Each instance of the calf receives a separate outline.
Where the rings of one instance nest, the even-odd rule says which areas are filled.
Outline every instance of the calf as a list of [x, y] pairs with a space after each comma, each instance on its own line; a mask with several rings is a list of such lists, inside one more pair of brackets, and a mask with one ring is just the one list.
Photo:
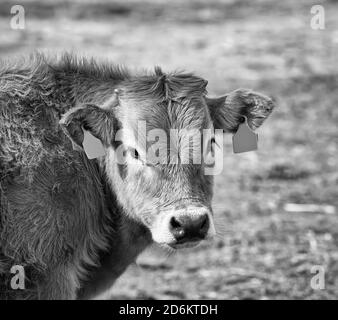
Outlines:
[[[158, 67], [151, 74], [133, 74], [126, 70], [107, 64], [101, 64], [67, 55], [55, 61], [38, 54], [28, 59], [12, 63], [1, 62], [0, 71], [0, 297], [8, 299], [63, 299], [90, 298], [110, 288], [114, 282], [145, 248], [154, 242], [172, 250], [193, 246], [214, 236], [215, 230], [211, 205], [213, 176], [205, 172], [214, 166], [213, 161], [206, 163], [203, 157], [214, 156], [215, 130], [234, 133], [245, 115], [251, 128], [258, 128], [273, 109], [272, 101], [263, 95], [242, 89], [218, 98], [209, 98], [206, 94], [207, 81], [191, 74], [181, 73], [164, 74]], [[207, 129], [211, 132], [207, 140], [201, 138], [200, 145], [209, 145], [200, 162], [182, 161], [182, 150], [190, 150], [190, 144], [186, 143], [187, 131], [200, 132]], [[90, 161], [83, 151], [84, 137], [87, 133], [95, 137], [102, 145], [104, 154]], [[26, 275], [25, 290], [11, 290], [9, 283], [11, 277], [10, 268], [14, 265], [23, 265]], [[154, 149], [146, 136], [159, 130], [158, 136], [165, 133], [160, 147], [149, 159], [146, 154]], [[145, 130], [139, 130], [139, 123], [145, 123]]]

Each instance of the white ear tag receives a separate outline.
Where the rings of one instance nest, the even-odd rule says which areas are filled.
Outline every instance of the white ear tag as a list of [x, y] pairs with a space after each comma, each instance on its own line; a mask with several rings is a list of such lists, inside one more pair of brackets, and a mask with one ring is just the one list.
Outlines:
[[245, 117], [244, 116], [245, 120], [242, 124], [240, 124], [237, 131], [233, 136], [232, 138], [233, 142], [233, 152], [236, 153], [241, 153], [246, 152], [253, 151], [258, 149], [258, 134], [252, 131], [247, 122], [247, 118]]
[[90, 132], [83, 129], [84, 134], [83, 147], [88, 159], [94, 159], [102, 156], [105, 155], [105, 151], [101, 141], [92, 135]]

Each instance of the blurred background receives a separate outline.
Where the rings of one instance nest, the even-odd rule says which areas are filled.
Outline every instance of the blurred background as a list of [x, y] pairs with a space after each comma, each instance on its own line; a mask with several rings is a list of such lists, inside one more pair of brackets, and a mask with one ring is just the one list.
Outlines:
[[[110, 61], [138, 69], [161, 65], [165, 71], [185, 69], [209, 80], [209, 95], [223, 94], [239, 87], [248, 87], [276, 98], [278, 108], [259, 131], [259, 151], [233, 155], [230, 136], [225, 139], [224, 172], [216, 177], [214, 209], [220, 235], [213, 244], [177, 253], [169, 257], [155, 248], [148, 249], [118, 281], [110, 298], [158, 299], [338, 299], [338, 100], [338, 1], [214, 0], [166, 1], [162, 0], [132, 1], [87, 0], [81, 1], [51, 0], [13, 1], [0, 0], [0, 58], [21, 55], [37, 50], [52, 54], [67, 51]], [[16, 3], [25, 7], [25, 30], [13, 30], [10, 25], [10, 9]], [[325, 10], [325, 30], [311, 29], [312, 5], [322, 5]], [[319, 290], [310, 286], [315, 265], [325, 269], [325, 289]]]

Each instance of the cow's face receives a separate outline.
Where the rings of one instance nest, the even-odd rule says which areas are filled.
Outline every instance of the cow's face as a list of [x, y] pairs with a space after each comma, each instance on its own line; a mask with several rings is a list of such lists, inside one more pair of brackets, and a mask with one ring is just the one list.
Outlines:
[[165, 76], [158, 71], [154, 76], [141, 77], [125, 82], [106, 104], [100, 107], [89, 105], [70, 111], [62, 121], [68, 135], [80, 146], [82, 142], [81, 135], [83, 126], [101, 140], [106, 150], [104, 162], [107, 175], [115, 194], [126, 213], [149, 229], [155, 242], [173, 248], [190, 247], [214, 236], [215, 230], [211, 206], [213, 178], [212, 170], [215, 154], [215, 129], [221, 129], [227, 132], [235, 132], [244, 115], [253, 129], [258, 127], [272, 110], [273, 104], [269, 98], [246, 90], [238, 90], [228, 95], [215, 99], [206, 98], [206, 81], [190, 75], [177, 75]]

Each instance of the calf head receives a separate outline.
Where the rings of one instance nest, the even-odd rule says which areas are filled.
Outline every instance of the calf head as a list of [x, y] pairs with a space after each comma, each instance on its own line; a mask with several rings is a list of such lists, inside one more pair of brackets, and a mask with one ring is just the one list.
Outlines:
[[259, 127], [272, 111], [273, 103], [268, 97], [245, 89], [240, 89], [218, 98], [208, 98], [206, 91], [207, 81], [189, 74], [164, 74], [157, 68], [154, 75], [140, 76], [126, 80], [102, 106], [86, 105], [70, 110], [61, 121], [62, 126], [75, 145], [81, 148], [83, 140], [83, 130], [89, 130], [96, 138], [100, 139], [105, 149], [105, 155], [101, 160], [104, 165], [107, 176], [120, 204], [131, 218], [148, 228], [155, 242], [169, 247], [176, 248], [193, 246], [205, 239], [211, 239], [215, 233], [211, 204], [213, 183], [212, 169], [215, 165], [217, 132], [234, 133], [245, 116], [251, 129]]

